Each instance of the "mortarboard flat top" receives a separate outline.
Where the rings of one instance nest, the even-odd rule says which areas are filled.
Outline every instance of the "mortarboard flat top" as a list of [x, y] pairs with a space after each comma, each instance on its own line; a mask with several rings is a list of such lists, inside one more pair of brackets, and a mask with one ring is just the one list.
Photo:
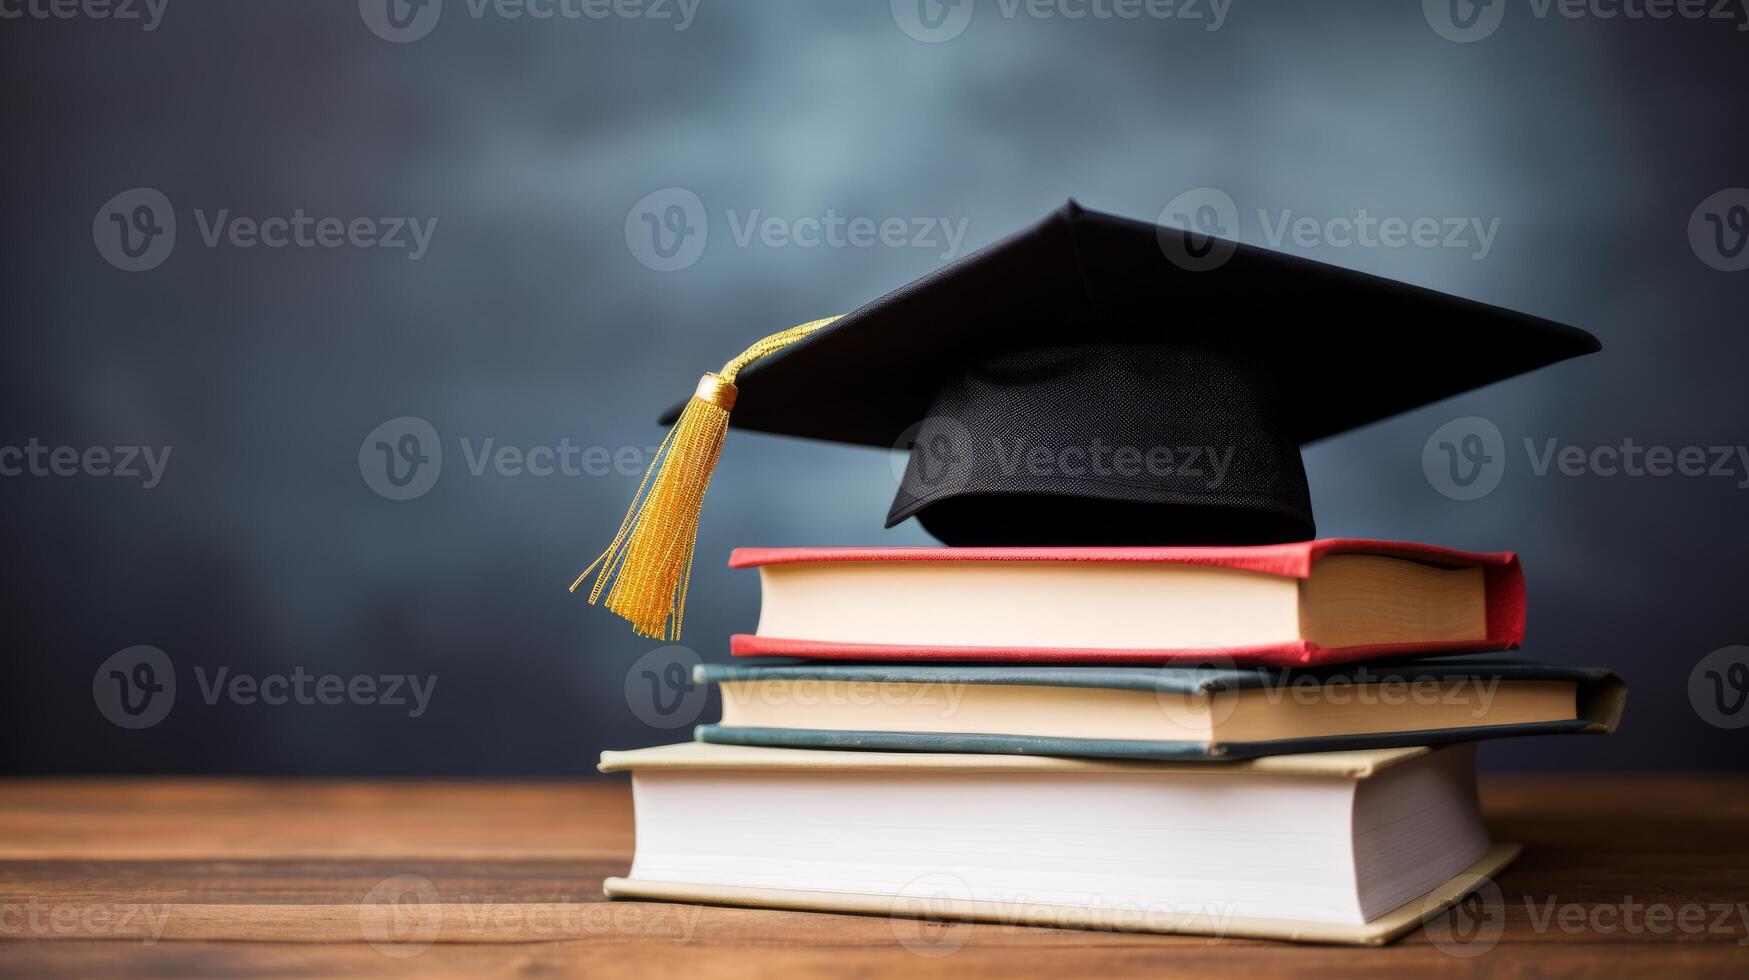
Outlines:
[[[1072, 201], [1037, 224], [906, 285], [752, 364], [739, 375], [733, 427], [914, 452], [887, 524], [916, 515], [934, 535], [954, 545], [1255, 543], [1313, 537], [1315, 529], [1297, 446], [1598, 348], [1596, 338], [1576, 328], [1310, 260], [1082, 209]], [[1213, 242], [1228, 251], [1211, 269], [1174, 259]]]
[[[1080, 342], [1240, 344], [1279, 365], [1284, 399], [1295, 407], [1290, 437], [1304, 444], [1597, 349], [1598, 340], [1584, 330], [1443, 293], [1241, 243], [1230, 243], [1231, 256], [1216, 268], [1196, 272], [1171, 262], [1161, 241], [1190, 233], [1084, 209], [1071, 200], [1040, 222], [881, 297], [741, 372], [732, 426], [750, 430], [889, 448], [907, 428], [926, 416], [939, 387], [969, 366], [1001, 353]], [[665, 425], [680, 412], [676, 405], [661, 418]]]

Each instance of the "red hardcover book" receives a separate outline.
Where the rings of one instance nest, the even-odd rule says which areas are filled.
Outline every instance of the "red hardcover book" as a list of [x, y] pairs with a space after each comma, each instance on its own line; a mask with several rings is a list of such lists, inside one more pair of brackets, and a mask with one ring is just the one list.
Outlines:
[[1329, 539], [1253, 547], [947, 548], [755, 548], [734, 550], [729, 567], [760, 569], [763, 595], [759, 633], [732, 637], [732, 654], [841, 660], [1139, 664], [1210, 661], [1239, 665], [1308, 666], [1398, 656], [1500, 651], [1518, 648], [1525, 628], [1525, 594], [1519, 561], [1511, 552], [1472, 553], [1419, 544], [1355, 539]]

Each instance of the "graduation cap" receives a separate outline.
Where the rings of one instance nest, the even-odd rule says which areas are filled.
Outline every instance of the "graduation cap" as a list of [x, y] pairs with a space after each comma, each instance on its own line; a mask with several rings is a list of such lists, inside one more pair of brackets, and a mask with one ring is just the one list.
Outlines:
[[813, 321], [764, 338], [700, 382], [692, 398], [663, 416], [672, 426], [612, 543], [570, 588], [598, 570], [590, 602], [612, 581], [606, 603], [645, 636], [678, 638], [701, 504], [729, 424], [751, 430], [912, 451], [887, 525], [913, 517], [949, 545], [1097, 545], [1252, 544], [1308, 539], [1315, 534], [1300, 445], [1601, 347], [1593, 336], [1576, 328], [1294, 256], [1082, 209], [1072, 200], [1044, 220], [843, 316]]

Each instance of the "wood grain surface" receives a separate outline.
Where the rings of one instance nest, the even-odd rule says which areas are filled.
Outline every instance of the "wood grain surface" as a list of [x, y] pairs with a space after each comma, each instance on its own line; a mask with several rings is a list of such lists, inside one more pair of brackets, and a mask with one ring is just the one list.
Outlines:
[[1517, 776], [1486, 779], [1483, 799], [1494, 835], [1527, 848], [1484, 901], [1384, 949], [1299, 946], [1269, 942], [1086, 931], [602, 900], [601, 879], [626, 872], [632, 847], [630, 800], [624, 781], [471, 783], [226, 780], [16, 780], [0, 783], [0, 973], [9, 976], [463, 975], [484, 977], [575, 973], [713, 978], [807, 975], [1001, 977], [1028, 975], [1267, 975], [1398, 976], [1422, 972], [1500, 975], [1749, 975], [1749, 778], [1670, 775]]

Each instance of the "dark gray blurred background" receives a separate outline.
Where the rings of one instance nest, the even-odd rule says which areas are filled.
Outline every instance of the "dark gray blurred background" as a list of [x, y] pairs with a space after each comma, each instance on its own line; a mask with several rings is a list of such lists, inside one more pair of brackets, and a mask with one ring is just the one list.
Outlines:
[[[1744, 271], [1748, 193], [1749, 37], [1741, 8], [1729, 20], [1569, 17], [1525, 1], [1340, 4], [1222, 3], [1139, 17], [1036, 15], [993, 1], [871, 3], [667, 1], [636, 16], [547, 17], [455, 0], [385, 16], [382, 0], [168, 0], [154, 22], [45, 16], [7, 0], [0, 38], [5, 165], [0, 168], [0, 415], [5, 581], [0, 597], [4, 769], [14, 772], [589, 773], [597, 751], [674, 740], [715, 707], [653, 698], [636, 659], [659, 647], [563, 588], [618, 524], [637, 475], [539, 475], [469, 458], [482, 448], [598, 447], [640, 473], [657, 412], [757, 335], [856, 306], [1037, 219], [1072, 195], [1089, 207], [1152, 220], [1184, 192], [1214, 187], [1237, 203], [1238, 238], [1586, 327], [1605, 351], [1373, 426], [1307, 451], [1320, 532], [1520, 551], [1531, 591], [1528, 657], [1617, 668], [1633, 685], [1626, 724], [1615, 737], [1497, 742], [1484, 752], [1492, 767], [1743, 768], [1749, 707], [1723, 716], [1689, 682], [1703, 656], [1749, 640], [1749, 463], [1735, 456], [1730, 476], [1538, 475], [1524, 447], [1749, 445]], [[734, 545], [927, 544], [915, 525], [880, 529], [896, 483], [887, 453], [734, 434], [706, 509], [685, 642], [709, 661], [756, 621], [757, 577], [723, 567]], [[417, 220], [431, 232], [425, 248], [261, 246], [202, 239], [214, 219], [294, 217]], [[1476, 500], [1451, 500], [1423, 470], [1423, 448], [1439, 426], [1472, 415], [1498, 425], [1506, 458], [1498, 489]], [[423, 711], [365, 696], [273, 705], [202, 689], [224, 675], [436, 678]], [[1469, 247], [1340, 245], [1325, 234], [1270, 240], [1282, 218], [1457, 218]], [[965, 241], [809, 247], [807, 216], [945, 222]], [[116, 661], [126, 678], [177, 685], [167, 714], [117, 715], [106, 660], [140, 645], [163, 652], [139, 675], [134, 651]], [[398, 456], [410, 416], [428, 422], [442, 448], [406, 488], [387, 481], [378, 439]], [[160, 480], [100, 475], [86, 448], [171, 447]], [[161, 191], [177, 223], [173, 249], [128, 259], [118, 233], [163, 225], [133, 188]], [[1437, 357], [1403, 324], [1403, 368]], [[771, 236], [738, 234], [771, 216], [783, 220]], [[1470, 219], [1496, 228], [1483, 256]]]

